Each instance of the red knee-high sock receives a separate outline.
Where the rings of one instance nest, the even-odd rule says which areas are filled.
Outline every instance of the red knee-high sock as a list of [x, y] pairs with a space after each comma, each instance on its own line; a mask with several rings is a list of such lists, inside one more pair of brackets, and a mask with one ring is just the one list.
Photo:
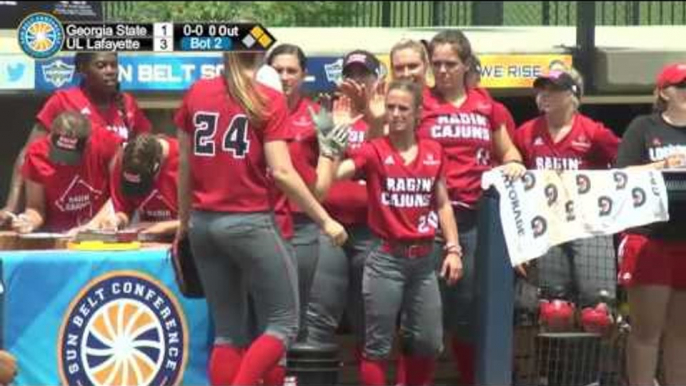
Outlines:
[[270, 369], [277, 365], [284, 353], [285, 347], [281, 340], [267, 334], [263, 334], [256, 340], [251, 345], [243, 357], [240, 368], [233, 381], [233, 385], [245, 386], [256, 385]]
[[284, 383], [286, 371], [285, 366], [277, 365], [270, 370], [266, 374], [263, 379], [263, 386], [282, 386]]
[[475, 384], [475, 349], [473, 344], [469, 343], [453, 338], [452, 341], [452, 347], [454, 356], [459, 374], [460, 374], [461, 384], [467, 386], [471, 386]]
[[242, 349], [228, 345], [215, 345], [213, 348], [209, 364], [209, 375], [211, 386], [227, 386], [232, 384], [233, 380], [241, 365], [242, 353]]
[[406, 372], [407, 362], [407, 357], [401, 353], [398, 357], [396, 365], [396, 386], [403, 386], [408, 385], [407, 370]]
[[428, 386], [433, 384], [433, 380], [436, 364], [436, 359], [433, 357], [407, 356], [404, 358], [407, 368], [412, 369], [412, 370], [406, 373], [406, 385], [411, 386]]
[[386, 365], [385, 361], [379, 360], [371, 360], [366, 358], [362, 358], [360, 364], [360, 377], [362, 385], [371, 386], [382, 386], [386, 385], [386, 376], [385, 378]]

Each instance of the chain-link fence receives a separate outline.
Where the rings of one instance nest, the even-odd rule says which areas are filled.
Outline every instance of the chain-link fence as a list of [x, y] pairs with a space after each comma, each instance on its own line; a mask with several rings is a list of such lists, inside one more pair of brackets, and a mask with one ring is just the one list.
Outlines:
[[606, 236], [574, 241], [554, 248], [530, 267], [527, 280], [521, 279], [517, 280], [515, 319], [513, 385], [567, 385], [571, 386], [595, 384], [607, 386], [620, 386], [626, 384], [624, 365], [625, 349], [628, 327], [626, 316], [619, 313], [622, 296], [616, 296], [617, 267], [612, 238]]
[[[414, 27], [437, 26], [500, 25], [511, 26], [572, 26], [577, 24], [577, 1], [416, 1], [399, 2], [395, 1], [370, 1], [336, 2], [315, 1], [309, 2], [166, 2], [119, 2], [107, 1], [104, 5], [105, 21], [149, 21], [162, 19], [172, 21], [224, 20], [244, 16], [253, 17], [272, 27], [290, 26], [349, 27]], [[686, 1], [596, 1], [596, 22], [600, 25], [686, 25]]]

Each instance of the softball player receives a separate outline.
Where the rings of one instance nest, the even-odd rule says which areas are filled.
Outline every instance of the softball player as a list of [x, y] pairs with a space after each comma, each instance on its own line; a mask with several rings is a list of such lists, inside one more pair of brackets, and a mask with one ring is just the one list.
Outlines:
[[[330, 344], [335, 343], [336, 330], [344, 313], [346, 314], [357, 344], [355, 355], [359, 359], [364, 339], [364, 317], [362, 291], [362, 278], [365, 258], [373, 240], [373, 236], [367, 224], [369, 200], [364, 180], [358, 179], [350, 181], [336, 181], [328, 192], [324, 204], [329, 213], [344, 225], [351, 237], [341, 248], [320, 241], [320, 260], [318, 264], [307, 313], [307, 322], [309, 331], [308, 342], [312, 344]], [[351, 111], [343, 114], [357, 117], [365, 112], [369, 94], [367, 90], [373, 90], [378, 79], [380, 64], [374, 55], [367, 51], [356, 50], [349, 53], [343, 58], [343, 91], [352, 97]], [[368, 124], [363, 120], [357, 120], [350, 128], [346, 158], [354, 157], [365, 141]], [[359, 93], [352, 90], [365, 90]], [[338, 114], [334, 110], [334, 118]]]
[[[280, 77], [289, 110], [289, 124], [292, 131], [292, 139], [289, 143], [289, 150], [297, 171], [311, 190], [316, 193], [317, 171], [319, 161], [319, 151], [315, 126], [310, 115], [310, 111], [319, 111], [318, 106], [310, 99], [301, 94], [301, 85], [305, 78], [307, 59], [300, 47], [288, 44], [282, 44], [271, 51], [266, 62], [275, 69]], [[300, 329], [297, 341], [305, 341], [307, 334], [306, 310], [308, 306], [311, 288], [319, 256], [319, 228], [295, 203], [287, 203], [291, 212], [293, 224], [293, 235], [291, 242], [294, 248], [298, 267], [298, 273], [300, 304]], [[321, 163], [322, 167], [331, 168], [331, 162], [330, 158], [322, 157]]]
[[[494, 161], [491, 157], [491, 149], [495, 150], [497, 160], [502, 163], [504, 173], [511, 178], [519, 178], [525, 171], [520, 154], [512, 143], [504, 124], [495, 117], [492, 100], [476, 90], [467, 88], [465, 77], [472, 65], [473, 54], [469, 41], [460, 31], [448, 30], [436, 35], [429, 44], [429, 58], [435, 79], [435, 85], [424, 102], [424, 110], [418, 132], [419, 137], [433, 139], [442, 144], [446, 157], [446, 184], [460, 232], [460, 242], [463, 252], [464, 276], [456, 286], [448, 287], [442, 281], [441, 288], [444, 308], [444, 327], [452, 333], [452, 347], [463, 384], [474, 384], [474, 349], [472, 340], [474, 336], [474, 285], [475, 269], [474, 257], [477, 239], [476, 214], [476, 204], [481, 194], [481, 177], [484, 172], [490, 170]], [[436, 255], [437, 268], [441, 261], [441, 255]]]
[[138, 214], [139, 221], [146, 223], [155, 223], [142, 229], [142, 233], [161, 236], [174, 236], [178, 227], [178, 210], [177, 189], [179, 158], [178, 141], [174, 138], [145, 134], [141, 134], [127, 144], [116, 159], [113, 172], [110, 177], [111, 197], [115, 212], [114, 223], [109, 226], [118, 229], [128, 227], [135, 212]]
[[[524, 157], [528, 169], [551, 170], [606, 169], [614, 162], [620, 141], [612, 131], [578, 112], [583, 90], [582, 80], [574, 70], [563, 71], [554, 70], [535, 79], [536, 96], [542, 115], [523, 124], [516, 132], [515, 143]], [[603, 332], [611, 323], [607, 302], [615, 299], [615, 260], [611, 237], [604, 236], [574, 241], [555, 247], [536, 261], [539, 285], [546, 298], [557, 297], [563, 292], [565, 299], [581, 306], [581, 324], [586, 331]], [[572, 326], [573, 319], [560, 324]], [[595, 309], [603, 311], [600, 319]], [[546, 320], [540, 321], [546, 325]]]
[[[631, 329], [627, 349], [627, 370], [630, 385], [654, 385], [659, 355], [662, 355], [665, 380], [668, 385], [686, 385], [686, 246], [682, 230], [669, 223], [658, 223], [647, 226], [629, 230], [620, 244], [619, 255], [621, 262], [619, 282], [627, 287], [630, 310]], [[686, 81], [686, 63], [667, 65], [658, 75], [655, 93], [656, 97], [656, 112], [651, 115], [636, 117], [626, 130], [619, 148], [617, 163], [620, 167], [632, 167], [638, 169], [662, 169], [683, 168], [686, 164]], [[685, 213], [684, 203], [670, 202], [670, 213]]]
[[[230, 52], [225, 54], [225, 76], [196, 82], [187, 93], [174, 119], [179, 129], [180, 162], [179, 183], [179, 209], [180, 225], [177, 238], [189, 236], [193, 252], [215, 325], [215, 342], [209, 364], [210, 382], [214, 384], [254, 385], [276, 366], [298, 331], [298, 308], [297, 273], [285, 244], [274, 223], [267, 176], [267, 166], [276, 184], [311, 217], [336, 244], [342, 244], [347, 236], [342, 226], [330, 218], [313, 196], [292, 166], [285, 140], [288, 136], [286, 101], [281, 94], [254, 81], [255, 72], [263, 58], [262, 54], [251, 52]], [[264, 334], [249, 342], [249, 328], [246, 324], [248, 295], [253, 299], [258, 326], [264, 326]]]
[[5, 207], [0, 213], [0, 227], [9, 220], [12, 212], [19, 210], [23, 184], [20, 171], [26, 149], [32, 142], [39, 138], [47, 135], [54, 120], [60, 113], [67, 111], [79, 112], [88, 118], [93, 128], [99, 129], [104, 128], [115, 133], [125, 140], [131, 136], [151, 131], [151, 125], [138, 106], [134, 98], [129, 94], [120, 92], [118, 85], [118, 59], [116, 53], [77, 53], [75, 57], [75, 65], [82, 78], [81, 84], [77, 87], [56, 91], [47, 101], [36, 117], [37, 121], [32, 130], [24, 148], [17, 158], [10, 185], [10, 189]]
[[457, 281], [462, 273], [461, 254], [454, 217], [443, 178], [444, 156], [440, 145], [432, 140], [417, 139], [415, 129], [420, 117], [422, 103], [421, 88], [412, 83], [399, 81], [390, 84], [386, 100], [386, 106], [389, 135], [367, 143], [351, 158], [341, 163], [337, 174], [338, 178], [349, 178], [358, 173], [366, 174], [369, 207], [368, 224], [380, 241], [374, 245], [365, 261], [363, 285], [365, 320], [365, 337], [363, 358], [360, 365], [361, 380], [364, 385], [386, 385], [385, 366], [391, 350], [398, 315], [402, 312], [401, 340], [408, 367], [413, 370], [407, 374], [407, 384], [422, 385], [432, 382], [435, 359], [442, 349], [441, 306], [437, 279], [431, 257], [435, 230], [440, 222], [447, 240], [441, 274], [451, 284]]
[[26, 181], [26, 211], [13, 220], [13, 228], [20, 233], [29, 233], [39, 229], [54, 232], [76, 231], [80, 226], [85, 225], [94, 217], [109, 198], [109, 189], [108, 184], [111, 161], [120, 146], [118, 138], [102, 129], [94, 129], [87, 118], [77, 112], [64, 112], [57, 116], [52, 123], [50, 135], [38, 139], [29, 145], [22, 168], [23, 177]]

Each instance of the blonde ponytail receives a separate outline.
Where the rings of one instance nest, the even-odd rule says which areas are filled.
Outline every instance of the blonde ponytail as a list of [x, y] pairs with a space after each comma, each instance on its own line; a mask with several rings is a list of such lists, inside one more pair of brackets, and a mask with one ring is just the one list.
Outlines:
[[232, 99], [239, 103], [248, 116], [249, 121], [256, 127], [261, 127], [266, 119], [268, 102], [265, 96], [259, 91], [253, 78], [249, 75], [249, 71], [253, 70], [257, 67], [262, 54], [251, 52], [226, 52], [224, 56], [225, 66], [225, 76], [227, 83], [228, 92]]

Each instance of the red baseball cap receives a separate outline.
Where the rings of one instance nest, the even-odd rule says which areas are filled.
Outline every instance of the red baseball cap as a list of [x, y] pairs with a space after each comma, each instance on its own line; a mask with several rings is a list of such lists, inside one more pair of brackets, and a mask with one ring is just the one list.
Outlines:
[[656, 85], [657, 88], [662, 89], [674, 85], [686, 82], [686, 63], [674, 63], [666, 66], [662, 69], [657, 78]]

